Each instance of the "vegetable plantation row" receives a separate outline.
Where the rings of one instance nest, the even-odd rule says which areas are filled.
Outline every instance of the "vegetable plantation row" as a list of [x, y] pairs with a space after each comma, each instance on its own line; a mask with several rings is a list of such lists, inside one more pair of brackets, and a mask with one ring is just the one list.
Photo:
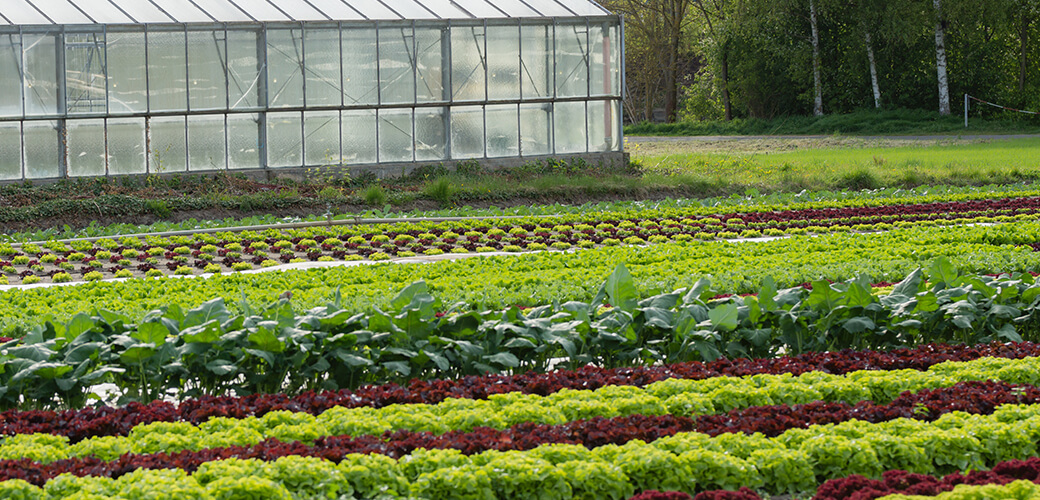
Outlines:
[[[735, 432], [740, 429], [771, 434], [844, 415], [877, 422], [904, 416], [928, 417], [932, 410], [920, 399], [907, 416], [898, 411], [874, 410], [868, 400], [883, 405], [902, 399], [899, 405], [905, 409], [908, 398], [902, 393], [949, 387], [961, 382], [995, 380], [1006, 383], [983, 385], [997, 394], [1003, 388], [1004, 398], [991, 394], [982, 400], [992, 404], [1036, 402], [1040, 393], [1028, 387], [1012, 388], [1005, 384], [1035, 384], [1040, 378], [1036, 357], [1017, 360], [983, 358], [972, 362], [940, 364], [925, 372], [909, 370], [853, 372], [842, 377], [813, 371], [796, 377], [763, 375], [747, 378], [713, 378], [700, 381], [662, 381], [640, 388], [629, 386], [609, 386], [593, 391], [562, 391], [546, 397], [513, 393], [494, 395], [485, 400], [449, 399], [435, 405], [393, 405], [379, 409], [334, 407], [318, 415], [283, 410], [239, 419], [216, 417], [196, 426], [187, 422], [157, 422], [135, 425], [126, 436], [93, 436], [73, 444], [64, 436], [42, 433], [14, 435], [0, 444], [0, 458], [17, 459], [28, 458], [41, 463], [91, 456], [111, 461], [126, 453], [144, 454], [171, 453], [234, 446], [252, 446], [269, 439], [313, 445], [316, 440], [338, 436], [400, 436], [400, 431], [436, 435], [537, 424], [556, 426], [587, 419], [639, 415], [644, 416], [707, 417], [706, 429], [717, 434], [720, 428]], [[732, 411], [771, 405], [807, 405], [815, 402], [846, 403], [843, 412], [836, 408], [788, 411], [788, 423], [740, 424]], [[964, 384], [957, 389], [943, 392], [960, 405], [937, 405], [936, 414], [941, 408], [966, 410], [979, 388]], [[728, 412], [726, 426], [712, 425], [711, 415]], [[848, 411], [848, 405], [858, 405], [858, 411]], [[777, 410], [778, 420], [786, 412]]]
[[270, 412], [286, 410], [317, 415], [334, 408], [382, 408], [390, 405], [415, 404], [435, 405], [451, 398], [483, 400], [494, 394], [516, 393], [549, 396], [564, 390], [595, 390], [606, 387], [621, 386], [644, 387], [649, 384], [673, 380], [702, 380], [714, 377], [748, 377], [756, 375], [799, 375], [814, 371], [842, 375], [863, 370], [927, 370], [942, 362], [965, 362], [987, 357], [1018, 359], [1040, 356], [1040, 343], [993, 343], [974, 346], [930, 344], [911, 349], [903, 348], [890, 351], [849, 351], [814, 353], [765, 359], [719, 359], [708, 363], [692, 362], [678, 364], [608, 369], [588, 365], [576, 371], [558, 370], [544, 373], [528, 372], [512, 375], [488, 375], [448, 380], [425, 381], [414, 379], [405, 387], [394, 384], [366, 386], [353, 390], [310, 392], [291, 397], [283, 393], [242, 396], [206, 397], [186, 400], [176, 405], [161, 400], [146, 404], [134, 403], [118, 407], [80, 408], [61, 411], [11, 410], [0, 413], [0, 435], [46, 433], [67, 436], [72, 444], [94, 436], [125, 436], [137, 425], [158, 422], [188, 422], [198, 425], [216, 417], [246, 418], [263, 416]]
[[793, 286], [821, 278], [842, 281], [866, 273], [873, 282], [896, 281], [940, 255], [948, 258], [961, 273], [1010, 272], [1040, 268], [1040, 256], [1030, 245], [1040, 241], [1040, 224], [1025, 222], [988, 227], [908, 228], [873, 234], [832, 234], [816, 237], [799, 237], [760, 243], [693, 242], [660, 244], [647, 247], [608, 247], [572, 253], [526, 254], [417, 265], [381, 265], [242, 275], [222, 275], [202, 280], [159, 279], [93, 283], [66, 289], [49, 288], [0, 292], [0, 330], [10, 334], [13, 327], [31, 328], [50, 318], [65, 322], [77, 313], [107, 308], [139, 321], [150, 311], [173, 303], [188, 309], [220, 296], [238, 313], [241, 299], [255, 306], [269, 303], [288, 290], [292, 292], [294, 307], [309, 308], [329, 303], [338, 288], [346, 289], [341, 306], [356, 313], [374, 307], [387, 308], [400, 284], [422, 279], [447, 303], [465, 302], [478, 309], [593, 299], [599, 281], [623, 261], [632, 272], [641, 295], [650, 295], [694, 285], [695, 277], [710, 276], [717, 289], [730, 293], [755, 293], [768, 275], [781, 287]]
[[[155, 461], [120, 470], [121, 477], [63, 475], [46, 482], [47, 494], [85, 492], [114, 496], [131, 494], [142, 495], [157, 488], [172, 488], [185, 498], [210, 498], [251, 491], [266, 498], [290, 498], [289, 492], [306, 497], [347, 494], [370, 498], [382, 495], [438, 498], [624, 498], [639, 490], [664, 489], [694, 493], [709, 490], [749, 487], [771, 494], [811, 492], [819, 483], [856, 474], [876, 478], [893, 468], [919, 474], [948, 474], [955, 471], [991, 467], [1010, 460], [1035, 458], [1040, 437], [1040, 405], [1008, 404], [982, 416], [953, 411], [929, 422], [903, 418], [876, 423], [855, 420], [790, 429], [772, 438], [759, 434], [727, 433], [712, 437], [698, 432], [682, 432], [650, 441], [632, 440], [620, 445], [610, 443], [590, 449], [580, 445], [551, 444], [524, 451], [490, 450], [467, 455], [456, 449], [418, 449], [399, 459], [378, 455], [332, 453], [330, 457], [288, 455], [268, 461], [254, 458], [226, 458], [198, 463], [198, 457], [187, 454], [157, 456]], [[0, 488], [15, 489], [41, 497], [45, 492], [18, 480], [0, 482]], [[190, 476], [186, 467], [163, 471], [148, 470], [180, 459], [197, 462]], [[358, 487], [357, 475], [368, 478], [367, 487]], [[210, 491], [227, 487], [236, 493]], [[105, 473], [106, 468], [93, 468], [93, 474]]]
[[[523, 216], [556, 216], [566, 214], [611, 213], [615, 217], [628, 218], [659, 214], [657, 210], [681, 210], [690, 215], [707, 215], [720, 212], [771, 211], [794, 209], [812, 209], [923, 203], [970, 201], [1004, 198], [1037, 197], [1040, 193], [1030, 183], [1007, 185], [965, 186], [919, 186], [911, 189], [893, 188], [853, 191], [804, 191], [797, 193], [779, 192], [763, 194], [751, 189], [744, 194], [721, 197], [666, 199], [651, 201], [625, 201], [597, 202], [578, 205], [555, 203], [501, 208], [493, 206], [486, 208], [462, 206], [433, 210], [419, 210], [406, 213], [372, 209], [368, 212], [332, 215], [334, 221], [355, 220], [359, 217], [367, 219], [446, 218], [468, 217], [488, 219]], [[180, 222], [160, 222], [144, 225], [120, 223], [103, 226], [92, 223], [86, 227], [41, 228], [18, 233], [0, 234], [0, 242], [39, 242], [55, 239], [96, 238], [135, 234], [174, 231], [214, 230], [223, 228], [274, 225], [296, 222], [324, 222], [329, 220], [329, 213], [322, 213], [299, 218], [281, 218], [270, 215], [255, 215], [243, 219], [203, 220], [190, 219]], [[99, 197], [98, 206], [105, 210], [110, 199], [118, 206], [120, 195]]]
[[694, 287], [641, 299], [624, 265], [611, 274], [590, 303], [573, 301], [534, 308], [478, 311], [463, 303], [446, 310], [421, 281], [408, 287], [391, 301], [392, 310], [354, 314], [334, 304], [296, 316], [285, 298], [261, 310], [232, 315], [219, 298], [187, 313], [175, 307], [148, 313], [140, 324], [108, 311], [93, 317], [81, 313], [64, 324], [47, 323], [24, 337], [0, 345], [0, 406], [10, 409], [27, 403], [43, 409], [55, 404], [77, 407], [86, 402], [92, 386], [104, 382], [115, 383], [122, 395], [120, 403], [160, 399], [169, 387], [185, 388], [180, 396], [269, 393], [348, 388], [382, 382], [581, 367], [590, 363], [606, 367], [713, 360], [722, 356], [768, 358], [783, 352], [790, 354], [845, 349], [886, 349], [938, 342], [973, 344], [993, 341], [1040, 340], [1040, 286], [1029, 273], [1010, 277], [960, 276], [948, 261], [939, 258], [925, 272], [917, 269], [881, 297], [873, 295], [866, 276], [837, 285], [817, 280], [810, 291], [802, 286], [778, 291], [769, 278], [755, 296], [716, 299], [708, 280], [700, 280]]
[[[0, 245], [0, 275], [12, 282], [102, 280], [70, 287], [16, 288], [0, 294], [0, 355], [0, 497], [16, 499], [386, 499], [632, 499], [758, 500], [765, 498], [869, 499], [918, 493], [938, 498], [1035, 498], [1040, 475], [1040, 354], [1040, 339], [1040, 193], [1022, 188], [886, 198], [863, 192], [792, 206], [736, 199], [698, 208], [695, 203], [539, 218], [327, 227]], [[494, 250], [518, 254], [425, 264], [384, 264], [253, 274], [219, 272], [310, 260], [381, 260], [400, 256]], [[212, 278], [179, 280], [158, 275], [218, 272]], [[713, 241], [769, 235], [790, 237], [764, 242]], [[118, 274], [134, 278], [120, 283], [103, 281]]]
[[0, 283], [34, 284], [46, 279], [53, 282], [69, 282], [75, 275], [89, 282], [110, 278], [219, 273], [311, 261], [375, 260], [450, 253], [515, 252], [685, 241], [881, 230], [918, 225], [1014, 222], [1037, 219], [1040, 208], [1040, 197], [882, 206], [717, 214], [710, 216], [693, 216], [678, 212], [669, 217], [618, 218], [616, 214], [578, 215], [554, 218], [516, 219], [503, 224], [484, 220], [390, 224], [354, 227], [339, 226], [286, 230], [247, 231], [240, 233], [197, 234], [192, 236], [103, 238], [97, 241], [51, 241], [20, 246], [0, 245]]

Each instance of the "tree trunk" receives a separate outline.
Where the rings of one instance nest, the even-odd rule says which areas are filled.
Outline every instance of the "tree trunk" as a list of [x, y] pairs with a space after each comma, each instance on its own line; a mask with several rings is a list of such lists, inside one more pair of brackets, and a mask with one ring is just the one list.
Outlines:
[[1026, 79], [1028, 67], [1028, 55], [1027, 50], [1029, 30], [1032, 20], [1028, 18], [1026, 14], [1022, 14], [1019, 39], [1020, 45], [1020, 68], [1018, 82], [1018, 88], [1019, 92], [1024, 92], [1026, 83]]
[[681, 0], [671, 0], [667, 2], [669, 28], [668, 63], [665, 81], [665, 107], [666, 121], [670, 123], [676, 121], [677, 117], [678, 93], [679, 54], [682, 28], [682, 8], [680, 4]]
[[721, 69], [720, 73], [722, 97], [724, 108], [724, 117], [726, 121], [731, 121], [733, 117], [731, 99], [728, 81], [729, 64], [728, 59], [728, 52], [724, 44], [722, 51], [721, 58]]
[[871, 78], [871, 82], [875, 106], [876, 110], [881, 108], [881, 94], [878, 81], [878, 77], [875, 56], [872, 44], [872, 38], [869, 29], [865, 29], [865, 40], [868, 59]]
[[935, 40], [936, 47], [937, 75], [939, 95], [939, 109], [940, 115], [946, 116], [951, 114], [949, 87], [947, 72], [947, 62], [945, 46], [945, 39], [942, 16], [941, 5], [941, 0], [933, 0], [934, 7], [936, 11]]
[[812, 35], [812, 45], [813, 53], [812, 57], [814, 85], [814, 103], [813, 112], [814, 116], [822, 116], [823, 112], [822, 89], [820, 51], [820, 44], [816, 10], [814, 1], [810, 0], [810, 19]]

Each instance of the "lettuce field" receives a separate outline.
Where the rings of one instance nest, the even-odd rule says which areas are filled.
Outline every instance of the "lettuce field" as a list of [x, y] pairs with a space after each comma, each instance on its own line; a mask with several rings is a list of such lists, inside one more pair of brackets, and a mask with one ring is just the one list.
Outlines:
[[0, 499], [74, 499], [656, 499], [1040, 499], [1040, 192], [1026, 186], [1015, 190], [942, 191], [911, 196], [807, 195], [805, 201], [769, 196], [728, 204], [603, 205], [551, 213], [340, 223], [152, 233], [100, 228], [103, 235], [66, 240], [8, 239], [0, 248]]

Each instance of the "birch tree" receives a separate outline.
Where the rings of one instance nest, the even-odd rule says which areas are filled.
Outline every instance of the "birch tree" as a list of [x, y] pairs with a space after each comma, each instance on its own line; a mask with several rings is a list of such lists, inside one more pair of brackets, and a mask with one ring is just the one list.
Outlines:
[[813, 78], [814, 84], [814, 97], [813, 114], [818, 117], [823, 115], [822, 77], [821, 70], [820, 41], [816, 5], [815, 0], [809, 0], [811, 33], [812, 55]]
[[939, 96], [939, 111], [940, 115], [946, 116], [951, 114], [949, 84], [947, 72], [947, 59], [945, 43], [945, 34], [941, 0], [933, 0], [933, 4], [935, 12], [935, 37], [936, 59], [937, 77]]

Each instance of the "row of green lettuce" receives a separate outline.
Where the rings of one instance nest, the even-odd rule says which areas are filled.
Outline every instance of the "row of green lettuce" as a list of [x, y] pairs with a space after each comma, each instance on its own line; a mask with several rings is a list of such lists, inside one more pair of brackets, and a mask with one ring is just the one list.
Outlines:
[[555, 425], [596, 417], [610, 418], [631, 415], [661, 415], [694, 416], [774, 404], [796, 405], [818, 401], [856, 403], [869, 400], [885, 404], [904, 392], [948, 387], [960, 382], [994, 380], [1015, 384], [1040, 384], [1040, 370], [1036, 358], [1018, 359], [984, 358], [968, 362], [945, 362], [926, 370], [860, 371], [840, 376], [815, 371], [799, 375], [760, 375], [745, 377], [716, 377], [700, 380], [670, 379], [641, 387], [609, 386], [594, 390], [565, 390], [546, 396], [517, 393], [494, 394], [485, 399], [449, 399], [437, 404], [402, 404], [383, 407], [332, 408], [318, 415], [283, 411], [239, 419], [217, 417], [196, 426], [186, 422], [159, 422], [135, 427], [128, 436], [93, 437], [71, 445], [67, 437], [48, 434], [17, 435], [0, 442], [0, 459], [30, 458], [42, 462], [91, 456], [110, 461], [125, 453], [151, 453], [253, 445], [267, 438], [312, 443], [321, 437], [374, 435], [400, 430], [440, 434], [451, 431], [470, 431], [479, 426], [503, 429], [526, 422]]
[[[753, 189], [742, 195], [698, 199], [669, 199], [650, 201], [595, 202], [580, 205], [554, 204], [523, 205], [505, 208], [476, 208], [465, 206], [445, 209], [399, 212], [372, 210], [361, 213], [338, 214], [331, 217], [335, 220], [350, 220], [356, 218], [415, 218], [476, 217], [487, 218], [521, 216], [551, 216], [567, 214], [595, 214], [638, 217], [657, 210], [678, 210], [695, 215], [701, 213], [707, 214], [721, 210], [750, 211], [788, 210], [794, 208], [835, 208], [849, 206], [873, 206], [908, 203], [922, 203], [946, 201], [964, 201], [1011, 197], [1040, 196], [1040, 192], [1031, 184], [972, 186], [921, 186], [910, 189], [892, 188], [855, 191], [803, 191], [799, 193], [775, 193], [761, 194]], [[12, 243], [58, 239], [91, 238], [145, 233], [269, 225], [302, 222], [319, 222], [329, 220], [328, 214], [316, 214], [304, 217], [253, 216], [241, 219], [201, 220], [190, 219], [182, 222], [159, 222], [147, 225], [119, 224], [100, 226], [95, 223], [83, 228], [62, 227], [0, 235], [0, 242]]]
[[717, 289], [731, 293], [755, 293], [767, 276], [773, 277], [780, 288], [824, 278], [839, 282], [866, 273], [873, 282], [896, 281], [941, 255], [947, 257], [961, 273], [1026, 271], [1040, 268], [1040, 255], [1027, 246], [1040, 240], [1040, 223], [1024, 223], [984, 227], [914, 227], [873, 234], [834, 234], [751, 243], [709, 242], [666, 243], [644, 247], [611, 247], [561, 253], [556, 252], [475, 258], [424, 264], [385, 264], [252, 274], [221, 275], [206, 279], [135, 279], [124, 282], [98, 282], [68, 287], [52, 287], [0, 291], [0, 332], [8, 334], [16, 327], [31, 328], [47, 320], [68, 321], [74, 314], [104, 309], [115, 311], [138, 321], [151, 311], [174, 303], [187, 309], [221, 297], [237, 312], [240, 298], [258, 308], [291, 290], [295, 307], [309, 308], [329, 303], [338, 288], [343, 291], [342, 308], [359, 313], [372, 307], [387, 308], [402, 283], [424, 280], [445, 303], [467, 302], [476, 310], [593, 299], [601, 279], [622, 262], [629, 268], [642, 297], [693, 285], [701, 277], [710, 277]]
[[964, 484], [955, 486], [953, 490], [935, 495], [915, 495], [895, 494], [882, 497], [878, 500], [1019, 500], [1040, 498], [1040, 485], [1024, 479], [1005, 484], [970, 485]]
[[591, 302], [568, 301], [530, 309], [476, 310], [464, 302], [446, 308], [421, 281], [407, 287], [393, 299], [387, 312], [377, 308], [356, 315], [334, 303], [297, 315], [285, 298], [262, 309], [234, 315], [219, 298], [187, 312], [175, 305], [148, 313], [140, 324], [109, 310], [92, 317], [81, 313], [66, 323], [47, 323], [0, 346], [0, 408], [80, 406], [86, 402], [92, 386], [102, 382], [115, 383], [124, 397], [119, 403], [160, 399], [169, 387], [185, 387], [184, 396], [268, 393], [347, 388], [390, 382], [581, 367], [589, 363], [611, 367], [714, 360], [722, 356], [764, 358], [845, 349], [886, 349], [940, 342], [974, 344], [995, 341], [1040, 341], [1040, 286], [1030, 274], [997, 277], [960, 275], [946, 259], [938, 259], [926, 270], [914, 270], [886, 294], [874, 295], [866, 275], [839, 285], [817, 280], [810, 291], [802, 286], [778, 291], [769, 278], [753, 296], [718, 299], [708, 280], [701, 280], [692, 287], [641, 299], [630, 273], [621, 265], [604, 282]]
[[233, 459], [203, 463], [191, 476], [182, 470], [136, 471], [117, 479], [63, 475], [48, 482], [42, 490], [19, 480], [0, 482], [0, 492], [7, 498], [170, 498], [173, 491], [181, 498], [350, 498], [405, 497], [439, 499], [544, 499], [597, 498], [622, 499], [636, 491], [652, 489], [691, 492], [748, 486], [769, 494], [808, 493], [824, 480], [859, 474], [874, 478], [890, 468], [932, 474], [988, 467], [1002, 461], [1035, 457], [1040, 436], [1040, 405], [1004, 405], [988, 416], [949, 413], [930, 423], [902, 418], [877, 424], [856, 420], [789, 430], [775, 438], [742, 434], [725, 434], [714, 437], [692, 431], [646, 443], [637, 439], [623, 445], [607, 445], [589, 449], [579, 445], [545, 445], [530, 451], [489, 451], [467, 456], [456, 450], [418, 450], [398, 460], [376, 455], [348, 455], [337, 464], [320, 459], [293, 456], [271, 461]]

